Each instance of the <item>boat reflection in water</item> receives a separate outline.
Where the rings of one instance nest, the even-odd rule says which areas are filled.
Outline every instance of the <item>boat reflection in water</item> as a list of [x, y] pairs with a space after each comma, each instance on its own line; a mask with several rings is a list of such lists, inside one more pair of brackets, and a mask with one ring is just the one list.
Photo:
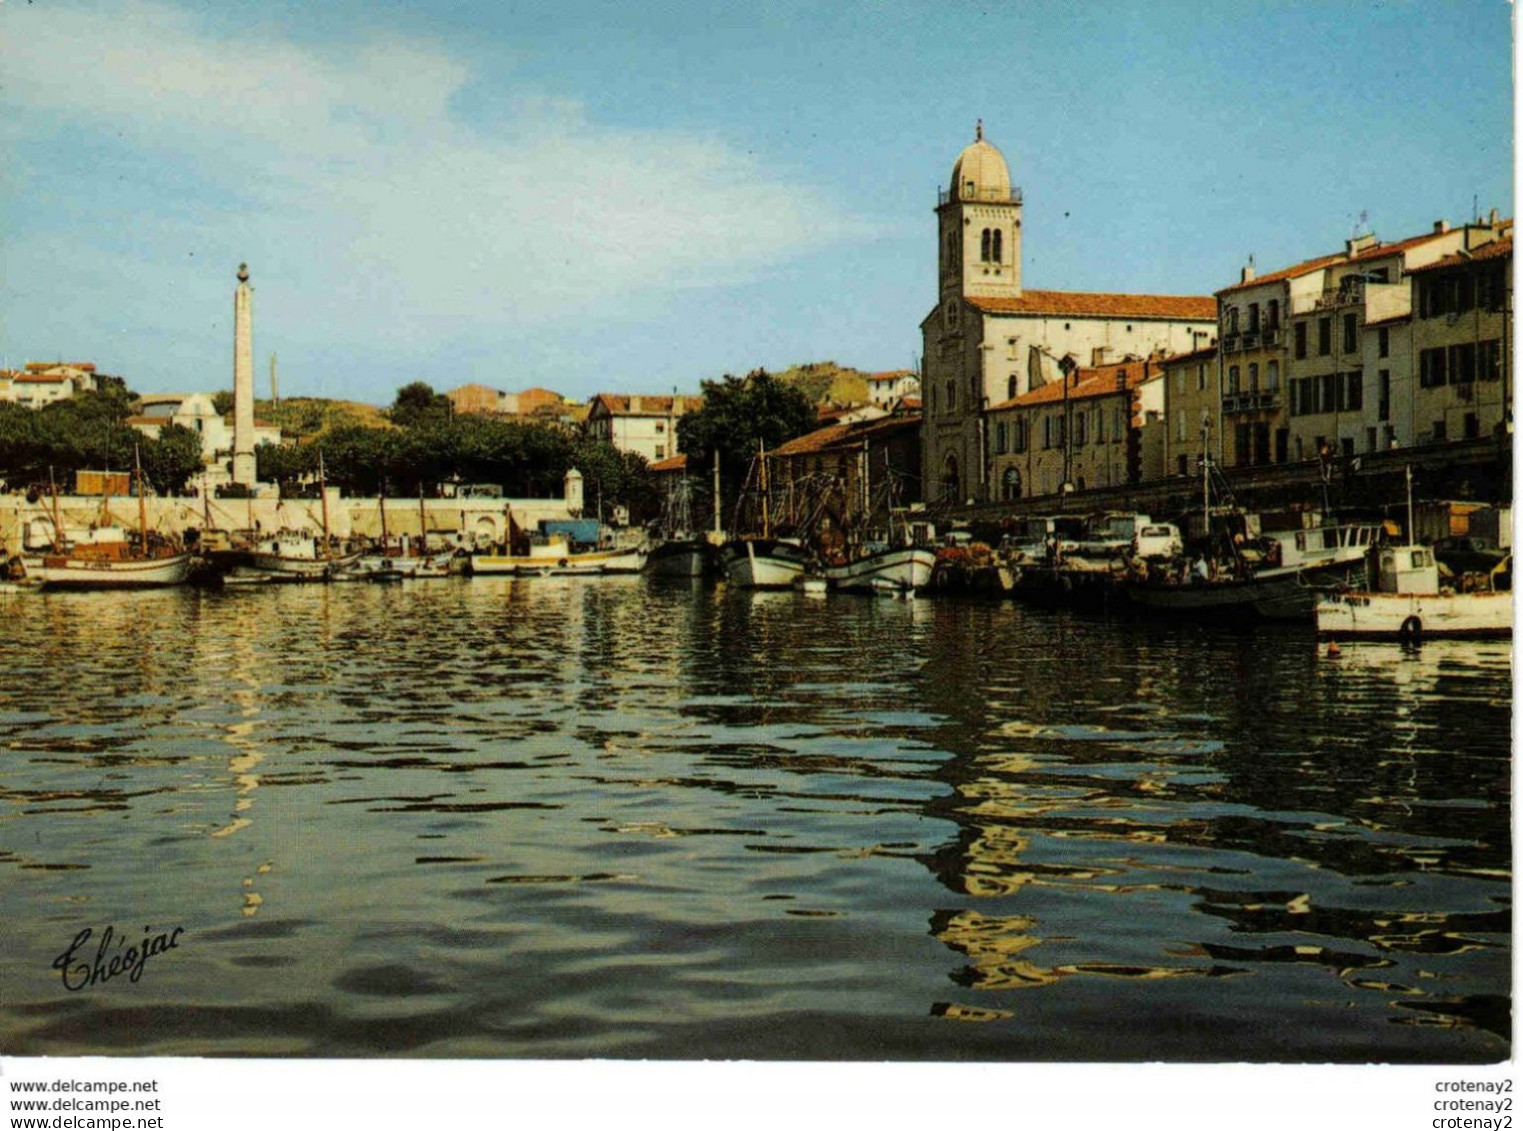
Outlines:
[[[1004, 603], [827, 599], [644, 579], [564, 577], [413, 586], [271, 586], [248, 591], [28, 597], [6, 603], [10, 669], [0, 719], [7, 757], [0, 1035], [15, 1055], [141, 1055], [1283, 1061], [1489, 1063], [1509, 1056], [1511, 675], [1504, 643], [1352, 644], [1330, 659], [1309, 627], [1231, 632], [1175, 621], [1110, 621]], [[132, 997], [76, 995], [63, 1010], [52, 960], [70, 933], [102, 916], [186, 930], [174, 961], [152, 968]]]

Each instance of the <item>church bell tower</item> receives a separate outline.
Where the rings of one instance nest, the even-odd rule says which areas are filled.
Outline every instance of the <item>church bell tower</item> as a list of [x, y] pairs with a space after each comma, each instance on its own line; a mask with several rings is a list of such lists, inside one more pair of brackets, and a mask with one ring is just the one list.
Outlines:
[[963, 150], [954, 164], [948, 189], [939, 194], [938, 208], [940, 292], [943, 300], [954, 297], [1019, 297], [1021, 293], [1021, 265], [1020, 248], [1022, 197], [1020, 189], [1011, 185], [1009, 167], [1000, 151], [984, 139], [981, 120], [977, 127], [975, 141]]

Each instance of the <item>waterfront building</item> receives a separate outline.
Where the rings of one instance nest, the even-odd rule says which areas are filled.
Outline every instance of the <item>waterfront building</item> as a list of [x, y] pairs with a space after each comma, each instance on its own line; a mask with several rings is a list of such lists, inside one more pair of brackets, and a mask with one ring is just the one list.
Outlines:
[[922, 439], [927, 498], [957, 502], [1000, 498], [1005, 489], [999, 472], [994, 472], [988, 431], [990, 406], [1008, 402], [1057, 381], [1060, 359], [1096, 366], [1120, 358], [1187, 352], [1215, 337], [1217, 306], [1213, 297], [1066, 292], [1026, 289], [1023, 284], [1021, 247], [1023, 198], [1000, 151], [983, 139], [981, 123], [975, 141], [956, 158], [948, 188], [940, 193], [937, 206], [939, 302], [921, 324], [923, 342], [922, 393], [925, 411]]
[[676, 423], [685, 413], [702, 408], [703, 400], [700, 396], [623, 394], [602, 393], [590, 399], [586, 427], [589, 438], [605, 440], [620, 450], [639, 454], [649, 462], [657, 462], [677, 453]]
[[477, 383], [458, 386], [446, 394], [457, 414], [479, 414], [521, 416], [554, 416], [566, 405], [561, 395], [550, 390], [536, 387], [520, 392], [508, 392]]
[[[1510, 234], [1471, 250], [1463, 249], [1412, 271], [1415, 293], [1406, 336], [1398, 332], [1387, 336], [1393, 345], [1404, 345], [1411, 372], [1416, 375], [1404, 400], [1410, 407], [1404, 420], [1397, 411], [1366, 425], [1371, 435], [1378, 427], [1389, 442], [1422, 443], [1490, 436], [1509, 422], [1513, 386], [1511, 345], [1512, 239]], [[1388, 378], [1382, 369], [1379, 386], [1383, 389]]]
[[804, 494], [820, 494], [827, 480], [833, 480], [827, 511], [839, 523], [850, 513], [879, 508], [886, 489], [893, 506], [906, 506], [923, 500], [920, 434], [923, 422], [919, 411], [901, 406], [891, 413], [870, 418], [837, 421], [786, 442], [767, 454], [769, 480], [780, 490], [791, 488]]
[[873, 403], [887, 407], [906, 397], [920, 397], [920, 379], [913, 370], [897, 370], [870, 374], [865, 377], [869, 400]]
[[1141, 429], [1149, 413], [1161, 416], [1165, 407], [1160, 355], [1087, 368], [1071, 366], [1059, 378], [987, 409], [991, 470], [999, 502], [1034, 496], [1062, 496], [1074, 491], [1139, 482], [1143, 475]]
[[1201, 349], [1165, 358], [1161, 361], [1163, 400], [1159, 477], [1197, 475], [1200, 470], [1202, 457], [1208, 453], [1217, 458], [1215, 443], [1221, 405], [1217, 346], [1208, 346]]
[[37, 409], [72, 397], [78, 393], [98, 389], [99, 385], [94, 362], [26, 362], [22, 370], [0, 371], [0, 402], [16, 403], [29, 408]]
[[[201, 438], [203, 463], [207, 470], [207, 485], [216, 486], [232, 481], [230, 461], [233, 455], [234, 415], [217, 413], [212, 395], [203, 393], [171, 394], [145, 394], [138, 399], [138, 413], [127, 418], [126, 423], [147, 437], [157, 439], [165, 425], [179, 425], [196, 433]], [[254, 447], [265, 443], [278, 444], [283, 440], [280, 426], [256, 418], [253, 422]]]
[[[1445, 221], [1436, 222], [1432, 231], [1391, 244], [1380, 243], [1372, 233], [1349, 239], [1343, 254], [1303, 277], [1307, 285], [1294, 299], [1289, 321], [1286, 369], [1288, 460], [1341, 456], [1427, 439], [1452, 438], [1421, 431], [1425, 422], [1415, 419], [1416, 391], [1409, 386], [1422, 383], [1420, 355], [1410, 348], [1413, 273], [1444, 258], [1469, 253], [1500, 238], [1511, 226], [1494, 217], [1488, 222], [1453, 228]], [[1409, 342], [1402, 348], [1402, 326], [1408, 327]], [[1405, 429], [1399, 417], [1410, 403]]]
[[[1290, 457], [1290, 433], [1284, 387], [1288, 346], [1287, 331], [1291, 312], [1308, 310], [1321, 294], [1325, 268], [1346, 258], [1334, 253], [1259, 276], [1252, 262], [1244, 268], [1238, 283], [1217, 292], [1220, 331], [1218, 401], [1209, 407], [1213, 437], [1212, 457], [1226, 467], [1285, 463]], [[1174, 420], [1172, 436], [1179, 436], [1179, 420]]]

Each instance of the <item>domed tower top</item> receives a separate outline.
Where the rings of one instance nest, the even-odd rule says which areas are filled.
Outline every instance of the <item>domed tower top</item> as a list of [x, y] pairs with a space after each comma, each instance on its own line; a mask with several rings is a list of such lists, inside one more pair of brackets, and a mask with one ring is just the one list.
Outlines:
[[981, 119], [973, 143], [964, 148], [954, 164], [949, 189], [939, 192], [937, 210], [940, 241], [939, 276], [942, 298], [1015, 297], [1021, 296], [1021, 190], [1011, 184], [1009, 168], [1001, 152], [984, 139]]
[[967, 201], [1011, 201], [1011, 182], [1008, 164], [999, 150], [983, 138], [982, 121], [978, 121], [975, 141], [960, 153], [953, 167], [950, 183], [950, 195], [952, 199]]

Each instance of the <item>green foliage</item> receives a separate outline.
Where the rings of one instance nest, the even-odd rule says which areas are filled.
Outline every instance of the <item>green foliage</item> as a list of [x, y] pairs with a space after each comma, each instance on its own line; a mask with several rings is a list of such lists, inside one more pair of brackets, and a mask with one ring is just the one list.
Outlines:
[[446, 395], [435, 392], [431, 385], [422, 381], [415, 381], [399, 389], [390, 412], [391, 421], [401, 427], [417, 427], [448, 421], [451, 415], [451, 402]]
[[215, 412], [224, 417], [234, 412], [235, 406], [235, 394], [231, 391], [223, 390], [213, 394], [212, 403]]
[[172, 424], [162, 427], [158, 439], [140, 438], [139, 443], [140, 456], [145, 475], [155, 491], [162, 495], [183, 494], [188, 483], [202, 471], [202, 442], [199, 433], [180, 425]]
[[798, 387], [780, 382], [764, 370], [756, 370], [743, 379], [727, 375], [719, 382], [703, 381], [704, 408], [680, 417], [677, 426], [679, 450], [688, 456], [690, 468], [707, 469], [717, 449], [727, 496], [738, 491], [760, 446], [772, 450], [785, 442], [815, 429], [818, 420], [815, 405]]

